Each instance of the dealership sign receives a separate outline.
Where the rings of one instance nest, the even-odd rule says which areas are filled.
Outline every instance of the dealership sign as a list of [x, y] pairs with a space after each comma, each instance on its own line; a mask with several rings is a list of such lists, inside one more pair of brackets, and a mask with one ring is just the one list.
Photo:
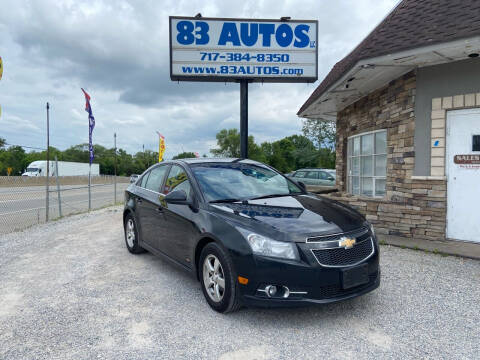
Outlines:
[[170, 17], [170, 71], [171, 79], [175, 81], [233, 81], [242, 80], [272, 82], [313, 82], [317, 80], [318, 28], [318, 22], [310, 20], [306, 21], [292, 20], [257, 20], [190, 17]]

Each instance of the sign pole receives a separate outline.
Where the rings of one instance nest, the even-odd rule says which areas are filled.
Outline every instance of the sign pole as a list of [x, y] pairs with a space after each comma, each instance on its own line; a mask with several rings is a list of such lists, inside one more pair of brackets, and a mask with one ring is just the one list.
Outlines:
[[49, 220], [49, 107], [50, 109], [48, 101], [46, 105], [47, 115], [47, 146], [46, 155], [47, 159], [46, 180], [46, 210], [45, 214], [47, 223]]
[[248, 158], [248, 80], [242, 79], [240, 82], [240, 158]]
[[114, 204], [116, 204], [117, 187], [116, 185], [117, 167], [117, 156], [116, 137], [116, 131], [114, 134], [114, 149], [115, 153], [114, 158]]

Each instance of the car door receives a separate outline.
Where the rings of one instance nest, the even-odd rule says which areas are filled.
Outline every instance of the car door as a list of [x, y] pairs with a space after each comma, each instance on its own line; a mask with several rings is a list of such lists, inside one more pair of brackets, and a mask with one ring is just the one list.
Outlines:
[[305, 179], [305, 183], [309, 185], [314, 185], [318, 186], [319, 184], [319, 182], [318, 171], [309, 171], [306, 175]]
[[[166, 253], [175, 260], [190, 268], [193, 261], [190, 257], [193, 252], [194, 241], [198, 232], [195, 225], [194, 220], [198, 213], [195, 209], [188, 205], [172, 204], [168, 204], [164, 203], [165, 226], [164, 230], [164, 244]], [[184, 168], [179, 165], [172, 165], [164, 185], [163, 194], [166, 195], [171, 192], [177, 190], [185, 190], [188, 199], [193, 201], [196, 195], [195, 194], [188, 176]]]
[[335, 180], [333, 176], [329, 173], [325, 171], [320, 171], [320, 176], [322, 183], [322, 185], [327, 187], [331, 187], [335, 185]]
[[160, 190], [162, 187], [169, 165], [165, 164], [156, 167], [151, 170], [149, 175], [145, 182], [142, 180], [142, 186], [139, 192], [142, 196], [137, 201], [139, 212], [138, 218], [140, 224], [142, 241], [147, 245], [157, 250], [163, 251], [162, 248], [162, 243], [163, 233], [157, 230], [165, 227], [165, 218], [163, 213], [163, 209], [160, 203]]

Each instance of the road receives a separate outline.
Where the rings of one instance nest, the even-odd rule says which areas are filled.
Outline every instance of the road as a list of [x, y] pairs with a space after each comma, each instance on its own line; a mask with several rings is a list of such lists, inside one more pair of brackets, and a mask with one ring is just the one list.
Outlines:
[[444, 256], [387, 246], [381, 246], [382, 284], [377, 290], [362, 297], [340, 303], [297, 309], [242, 309], [234, 314], [222, 315], [211, 310], [204, 300], [199, 283], [181, 270], [150, 254], [132, 255], [126, 251], [122, 231], [121, 206], [69, 217], [23, 231], [0, 236], [0, 268], [2, 272], [0, 283], [0, 359], [238, 359], [440, 359], [477, 359], [480, 348], [478, 340], [480, 317], [479, 307], [480, 291], [480, 261]]
[[[45, 220], [45, 209], [46, 203], [45, 196], [46, 192], [44, 186], [30, 186], [26, 187], [0, 187], [0, 234], [22, 229], [32, 225], [40, 223]], [[66, 215], [80, 212], [88, 210], [88, 190], [86, 185], [64, 185], [60, 189], [62, 208], [62, 215]], [[91, 187], [92, 208], [94, 209], [113, 204], [114, 200], [114, 188], [113, 184], [96, 184]], [[55, 186], [51, 186], [49, 199], [50, 203], [49, 208], [49, 216], [51, 220], [59, 217], [58, 196]], [[117, 183], [117, 201], [122, 201], [124, 191], [129, 183]]]

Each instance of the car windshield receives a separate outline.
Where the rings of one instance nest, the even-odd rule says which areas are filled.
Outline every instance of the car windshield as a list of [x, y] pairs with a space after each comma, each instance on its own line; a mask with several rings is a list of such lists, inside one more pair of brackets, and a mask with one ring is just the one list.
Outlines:
[[37, 168], [33, 168], [29, 167], [28, 169], [27, 167], [27, 172], [38, 172], [39, 169]]
[[265, 167], [251, 164], [239, 163], [205, 163], [192, 165], [192, 170], [207, 200], [211, 202], [225, 200], [233, 201], [267, 197], [274, 195], [283, 196], [293, 194], [300, 194], [304, 192], [296, 185], [277, 172]]

